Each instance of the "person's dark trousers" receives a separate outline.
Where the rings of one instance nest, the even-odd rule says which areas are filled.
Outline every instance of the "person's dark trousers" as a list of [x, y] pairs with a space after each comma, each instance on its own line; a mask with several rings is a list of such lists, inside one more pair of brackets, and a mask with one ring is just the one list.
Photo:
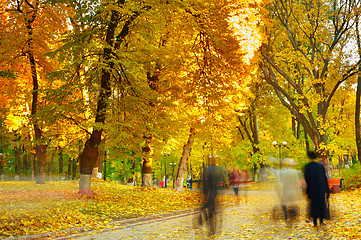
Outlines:
[[284, 218], [286, 222], [288, 218], [288, 210], [286, 205], [282, 205], [282, 207], [284, 214]]
[[234, 188], [235, 195], [238, 195], [239, 191], [239, 190], [238, 186], [237, 188]]
[[[316, 228], [317, 224], [317, 218], [313, 218], [314, 225]], [[323, 223], [323, 218], [320, 218], [320, 222], [319, 220], [321, 226]]]

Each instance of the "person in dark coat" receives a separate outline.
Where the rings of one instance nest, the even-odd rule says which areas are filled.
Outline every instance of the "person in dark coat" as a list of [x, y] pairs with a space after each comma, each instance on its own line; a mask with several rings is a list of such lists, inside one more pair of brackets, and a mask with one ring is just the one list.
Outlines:
[[327, 211], [326, 204], [326, 197], [329, 198], [329, 190], [327, 178], [324, 166], [316, 161], [318, 159], [318, 155], [315, 151], [310, 151], [306, 153], [311, 161], [305, 167], [304, 176], [307, 186], [306, 193], [310, 202], [309, 211], [310, 209], [310, 217], [312, 217], [315, 228], [317, 225], [317, 219], [319, 219], [320, 224], [323, 224], [323, 219], [326, 218]]
[[218, 180], [216, 174], [215, 158], [211, 158], [210, 161], [211, 164], [206, 168], [204, 169], [203, 180], [203, 193], [205, 197], [205, 202], [202, 208], [201, 209], [201, 214], [199, 219], [199, 223], [202, 224], [203, 220], [202, 219], [202, 215], [205, 216], [206, 221], [209, 226], [210, 234], [215, 234], [216, 230], [216, 200], [218, 192], [217, 190], [218, 184]]

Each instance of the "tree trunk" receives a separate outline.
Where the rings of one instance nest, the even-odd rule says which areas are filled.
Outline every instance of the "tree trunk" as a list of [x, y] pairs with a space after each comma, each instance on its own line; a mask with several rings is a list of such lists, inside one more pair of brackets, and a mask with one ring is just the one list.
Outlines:
[[[28, 43], [29, 50], [28, 54], [30, 63], [33, 82], [33, 95], [32, 108], [31, 113], [32, 117], [36, 118], [35, 116], [37, 112], [38, 94], [39, 89], [37, 73], [35, 59], [33, 55], [32, 43], [32, 39], [31, 37], [32, 33], [32, 29], [29, 23], [29, 35], [30, 35]], [[35, 148], [38, 165], [37, 178], [37, 184], [44, 184], [45, 182], [45, 178], [46, 170], [45, 166], [46, 162], [46, 146], [41, 143], [37, 143], [36, 147]], [[34, 125], [33, 125], [35, 133], [35, 140], [37, 141], [41, 141], [42, 139], [42, 132], [39, 126], [38, 125], [38, 120], [34, 118]]]
[[190, 130], [190, 134], [188, 140], [184, 146], [183, 145], [183, 150], [182, 155], [180, 159], [178, 168], [175, 186], [175, 190], [178, 191], [183, 191], [184, 174], [186, 173], [187, 169], [187, 161], [194, 141], [194, 137], [196, 133], [196, 129], [193, 127], [191, 127]]
[[52, 181], [53, 164], [54, 156], [57, 150], [57, 146], [54, 151], [52, 153], [50, 162], [49, 171], [49, 181]]
[[297, 122], [296, 136], [296, 139], [300, 139], [300, 133], [301, 125]]
[[59, 178], [61, 178], [63, 173], [63, 155], [62, 148], [59, 147]]
[[0, 181], [1, 181], [5, 180], [3, 178], [3, 165], [4, 167], [3, 162], [3, 153], [4, 152], [0, 151]]
[[100, 154], [99, 154], [96, 162], [92, 172], [92, 178], [97, 178], [98, 176], [98, 172], [100, 160]]
[[310, 146], [307, 132], [304, 130], [304, 134], [305, 142], [306, 151], [310, 151]]
[[14, 149], [15, 153], [16, 164], [15, 165], [15, 181], [20, 181], [21, 162], [21, 151], [20, 147], [16, 146]]
[[[355, 110], [355, 128], [356, 142], [357, 152], [358, 162], [361, 163], [361, 135], [360, 116], [360, 111], [361, 91], [361, 66], [360, 64], [359, 69], [357, 83], [356, 97]], [[358, 26], [359, 28], [359, 17], [357, 14], [356, 21], [356, 33], [358, 49], [359, 57], [361, 60], [361, 41]]]
[[34, 124], [33, 125], [35, 133], [35, 141], [38, 142], [35, 148], [37, 157], [38, 165], [37, 180], [37, 184], [45, 184], [45, 178], [46, 170], [45, 166], [46, 162], [46, 145], [41, 143], [42, 137], [42, 131], [39, 127], [37, 117], [35, 116], [37, 112], [38, 98], [39, 86], [37, 72], [35, 59], [34, 55], [33, 46], [32, 47], [33, 41], [32, 37], [33, 29], [31, 23], [35, 20], [36, 11], [33, 16], [33, 20], [32, 22], [28, 21], [26, 26], [28, 30], [29, 37], [28, 42], [28, 55], [33, 83], [33, 89], [32, 96], [33, 94], [32, 104], [31, 115], [34, 119], [33, 120]]
[[[253, 132], [253, 137], [254, 141], [253, 145], [258, 145], [260, 142], [259, 132], [258, 119], [256, 106], [255, 102], [253, 102], [252, 107], [252, 115], [253, 129], [252, 134]], [[257, 151], [258, 153], [259, 149], [259, 147]], [[256, 153], [255, 151], [254, 153]]]
[[153, 154], [153, 150], [151, 146], [151, 144], [153, 137], [151, 136], [147, 137], [143, 137], [146, 139], [146, 147], [145, 145], [142, 149], [143, 155], [142, 174], [142, 187], [151, 187], [152, 185], [152, 170]]
[[294, 136], [296, 137], [297, 135], [297, 131], [296, 133], [297, 129], [296, 124], [296, 120], [295, 116], [292, 115], [292, 131]]
[[90, 138], [86, 141], [84, 150], [83, 151], [80, 156], [80, 169], [79, 194], [89, 195], [93, 194], [91, 190], [91, 178], [93, 169], [96, 162], [98, 158], [99, 153], [98, 152], [98, 145], [100, 144], [100, 140], [102, 131], [98, 130], [93, 130], [93, 132]]
[[104, 148], [105, 136], [101, 141], [101, 147], [102, 148], [98, 149], [99, 153], [99, 155], [94, 167], [93, 170], [92, 174], [92, 178], [97, 178], [101, 179], [102, 177], [102, 168], [104, 153]]
[[[106, 36], [105, 40], [108, 46], [105, 47], [103, 55], [104, 59], [104, 64], [108, 65], [102, 68], [101, 73], [101, 83], [100, 92], [98, 98], [95, 122], [100, 125], [105, 123], [107, 104], [107, 102], [111, 94], [110, 79], [111, 81], [111, 71], [114, 67], [114, 63], [112, 53], [112, 47], [114, 47], [114, 41], [115, 33], [118, 23], [120, 17], [120, 13], [116, 10], [112, 10], [111, 17], [110, 21], [107, 26]], [[86, 141], [85, 146], [83, 151], [80, 155], [80, 169], [79, 194], [89, 195], [93, 194], [91, 190], [91, 178], [92, 172], [99, 155], [98, 149], [101, 142], [101, 138], [103, 129], [94, 129], [89, 139]], [[118, 37], [121, 41], [125, 36], [121, 35], [123, 34], [127, 35], [129, 32], [123, 33], [123, 30]], [[129, 27], [128, 25], [124, 25], [123, 29]], [[121, 1], [117, 2], [121, 4]]]
[[24, 145], [22, 146], [23, 162], [23, 170], [24, 178], [27, 179], [28, 162], [28, 155]]
[[35, 157], [34, 154], [31, 153], [30, 155], [31, 171], [31, 181], [35, 181], [35, 160], [34, 162]]
[[77, 160], [73, 162], [72, 167], [72, 175], [71, 179], [74, 180], [75, 180], [76, 177], [77, 167], [78, 160]]
[[[103, 164], [105, 153], [105, 151], [103, 147], [100, 151], [99, 160], [99, 166], [98, 171], [97, 178], [102, 179], [103, 175], [102, 177], [103, 168]], [[102, 141], [105, 141], [105, 137], [104, 140]]]
[[105, 151], [104, 153], [103, 166], [102, 170], [103, 176], [104, 181], [106, 181], [106, 177], [107, 171], [106, 173], [107, 169], [106, 167], [107, 161], [106, 162], [107, 158], [107, 152]]
[[123, 159], [123, 182], [125, 186], [127, 184], [126, 171], [126, 160], [128, 159]]
[[72, 165], [73, 159], [71, 158], [70, 157], [67, 167], [66, 180], [70, 180], [71, 176], [72, 172], [71, 174], [72, 170]]
[[360, 116], [360, 110], [361, 92], [361, 65], [359, 68], [359, 75], [357, 81], [356, 101], [355, 110], [355, 126], [356, 144], [357, 150], [358, 162], [361, 163], [361, 135]]
[[36, 183], [39, 184], [45, 184], [46, 170], [46, 150], [47, 146], [45, 145], [40, 145], [36, 146], [36, 153], [38, 160], [38, 164], [37, 168], [38, 170], [37, 175], [37, 179]]

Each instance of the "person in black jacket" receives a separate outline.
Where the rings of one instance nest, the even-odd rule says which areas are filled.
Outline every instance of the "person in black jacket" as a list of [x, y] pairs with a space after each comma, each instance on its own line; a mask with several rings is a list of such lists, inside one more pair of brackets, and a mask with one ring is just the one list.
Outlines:
[[315, 162], [318, 158], [318, 154], [314, 151], [310, 151], [306, 153], [311, 161], [305, 167], [304, 175], [307, 186], [306, 193], [310, 202], [309, 211], [310, 209], [310, 215], [313, 219], [314, 226], [317, 227], [317, 219], [319, 219], [320, 224], [323, 224], [323, 219], [326, 218], [327, 211], [326, 204], [326, 197], [329, 198], [329, 190], [327, 178], [325, 168], [322, 164]]
[[202, 208], [201, 209], [201, 214], [199, 219], [199, 223], [202, 224], [203, 220], [202, 216], [204, 216], [207, 223], [209, 227], [210, 234], [215, 234], [216, 230], [216, 200], [218, 192], [217, 190], [218, 184], [218, 180], [216, 174], [216, 170], [215, 161], [214, 157], [210, 159], [210, 165], [206, 168], [204, 169], [203, 180], [203, 193], [205, 197], [205, 202]]

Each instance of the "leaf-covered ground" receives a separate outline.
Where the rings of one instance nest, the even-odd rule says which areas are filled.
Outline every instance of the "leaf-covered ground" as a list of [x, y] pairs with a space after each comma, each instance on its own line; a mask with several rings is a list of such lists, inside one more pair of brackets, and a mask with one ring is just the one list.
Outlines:
[[[143, 216], [196, 207], [200, 206], [202, 202], [202, 196], [199, 192], [189, 191], [182, 193], [176, 193], [169, 189], [144, 188], [120, 185], [116, 183], [97, 181], [93, 182], [92, 188], [96, 195], [91, 196], [82, 196], [77, 194], [78, 182], [71, 182], [48, 182], [44, 185], [39, 185], [29, 182], [0, 182], [0, 233], [4, 235], [28, 235], [86, 226], [95, 229], [106, 227], [107, 223], [118, 220]], [[246, 201], [243, 191], [237, 199], [232, 193], [232, 189], [225, 190], [219, 198], [219, 202], [232, 203], [225, 208], [223, 219], [224, 223], [220, 233], [214, 237], [218, 239], [243, 239], [361, 239], [361, 190], [350, 191], [331, 195], [332, 219], [322, 227], [315, 229], [306, 216], [306, 202], [304, 198], [300, 203], [300, 215], [296, 222], [290, 228], [281, 218], [281, 213], [272, 216], [272, 208], [277, 205], [277, 199], [268, 184], [251, 184]], [[171, 229], [175, 230], [186, 239], [191, 233], [185, 224], [179, 226], [173, 225]], [[202, 239], [202, 229], [195, 229], [192, 236], [196, 239]], [[151, 234], [159, 234], [156, 230], [152, 227]], [[167, 232], [158, 232], [166, 238]]]
[[116, 183], [106, 182], [97, 180], [92, 183], [93, 196], [84, 196], [77, 194], [78, 188], [78, 181], [70, 181], [48, 182], [46, 184], [40, 185], [33, 182], [0, 182], [0, 236], [19, 235], [29, 235], [87, 226], [93, 228], [97, 225], [119, 220], [144, 216], [153, 214], [197, 207], [201, 205], [202, 199], [202, 195], [196, 192], [188, 191], [184, 193], [174, 193], [171, 189], [147, 188], [120, 185]]

